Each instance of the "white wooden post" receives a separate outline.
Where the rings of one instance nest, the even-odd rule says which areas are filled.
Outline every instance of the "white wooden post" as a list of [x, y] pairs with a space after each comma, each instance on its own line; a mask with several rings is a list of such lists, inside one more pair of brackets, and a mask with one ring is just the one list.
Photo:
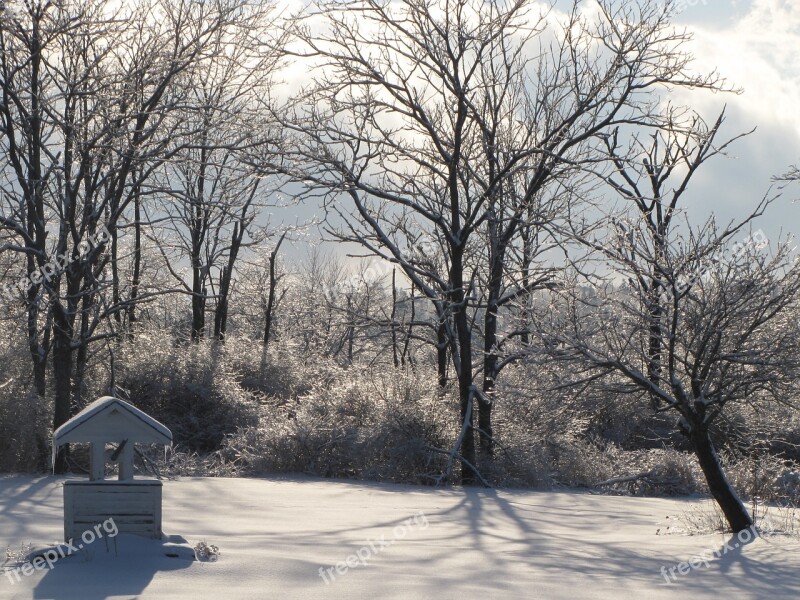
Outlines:
[[102, 442], [92, 442], [90, 445], [90, 480], [103, 480], [105, 477], [105, 444]]
[[120, 481], [133, 479], [134, 473], [134, 443], [129, 441], [125, 443], [125, 444], [118, 458], [119, 474], [119, 479]]

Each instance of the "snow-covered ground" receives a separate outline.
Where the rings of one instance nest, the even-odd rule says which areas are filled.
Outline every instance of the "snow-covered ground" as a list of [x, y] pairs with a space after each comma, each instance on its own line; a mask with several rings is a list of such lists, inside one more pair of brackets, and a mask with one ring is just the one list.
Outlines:
[[[12, 584], [10, 576], [0, 577], [0, 599], [49, 598], [87, 600], [144, 598], [163, 599], [375, 598], [466, 599], [474, 598], [591, 599], [729, 598], [733, 599], [800, 598], [800, 541], [776, 536], [734, 548], [738, 540], [722, 535], [656, 535], [667, 519], [688, 509], [693, 501], [615, 497], [563, 492], [468, 490], [438, 490], [416, 487], [300, 479], [221, 479], [207, 478], [164, 482], [164, 531], [178, 548], [126, 535], [96, 540], [84, 550]], [[0, 545], [18, 548], [23, 544], [45, 545], [62, 539], [62, 479], [47, 477], [0, 477]], [[197, 562], [186, 548], [202, 540], [220, 547], [218, 562]], [[683, 565], [681, 576], [676, 565], [716, 551], [722, 555], [708, 564]], [[676, 582], [665, 581], [671, 567]]]

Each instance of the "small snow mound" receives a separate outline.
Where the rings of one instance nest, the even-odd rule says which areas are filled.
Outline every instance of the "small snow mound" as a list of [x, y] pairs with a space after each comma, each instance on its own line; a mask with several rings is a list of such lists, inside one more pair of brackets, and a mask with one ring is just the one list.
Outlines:
[[194, 548], [195, 558], [201, 562], [215, 562], [219, 559], [220, 552], [218, 547], [214, 545], [209, 545], [204, 541], [200, 541]]

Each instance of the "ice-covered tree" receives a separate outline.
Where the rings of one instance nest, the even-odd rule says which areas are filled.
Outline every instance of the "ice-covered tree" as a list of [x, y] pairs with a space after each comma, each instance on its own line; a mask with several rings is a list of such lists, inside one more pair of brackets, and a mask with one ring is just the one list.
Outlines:
[[713, 216], [703, 224], [689, 223], [680, 203], [694, 175], [707, 159], [725, 150], [728, 144], [715, 142], [723, 117], [709, 127], [696, 117], [682, 130], [660, 130], [642, 140], [636, 139], [621, 153], [617, 134], [607, 138], [607, 148], [615, 166], [605, 177], [612, 189], [624, 199], [627, 209], [610, 220], [606, 239], [582, 238], [578, 240], [595, 253], [589, 260], [581, 261], [559, 288], [537, 307], [541, 353], [532, 353], [531, 360], [558, 361], [569, 367], [560, 386], [608, 385], [620, 393], [637, 393], [650, 400], [654, 411], [675, 413], [678, 429], [687, 438], [705, 476], [710, 491], [735, 533], [752, 526], [754, 521], [726, 477], [711, 436], [729, 404], [743, 402], [766, 411], [770, 403], [792, 404], [792, 390], [800, 369], [800, 345], [794, 319], [800, 298], [800, 265], [789, 242], [769, 242], [753, 223], [776, 198], [766, 196], [744, 220], [720, 227]]

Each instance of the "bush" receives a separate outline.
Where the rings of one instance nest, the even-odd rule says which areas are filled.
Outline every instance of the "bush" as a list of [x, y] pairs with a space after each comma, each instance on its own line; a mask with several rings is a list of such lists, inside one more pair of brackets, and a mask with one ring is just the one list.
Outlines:
[[163, 423], [172, 431], [175, 445], [191, 452], [211, 452], [220, 448], [224, 437], [240, 428], [255, 425], [258, 421], [259, 405], [254, 394], [242, 388], [233, 372], [228, 369], [223, 359], [223, 351], [209, 342], [187, 345], [176, 345], [166, 337], [157, 333], [142, 332], [135, 340], [124, 345], [118, 363], [120, 370], [118, 377], [119, 385], [133, 404]]
[[38, 472], [47, 470], [50, 456], [51, 412], [47, 402], [42, 400], [31, 390], [22, 385], [15, 385], [11, 382], [0, 390], [0, 472]]
[[342, 377], [328, 385], [318, 384], [306, 395], [289, 404], [275, 406], [265, 412], [259, 426], [243, 428], [227, 437], [222, 454], [229, 461], [235, 461], [243, 474], [256, 475], [271, 473], [307, 473], [327, 477], [356, 478], [385, 481], [427, 483], [444, 468], [445, 456], [437, 451], [448, 447], [449, 440], [454, 438], [454, 417], [441, 409], [444, 405], [436, 395], [426, 391], [421, 379], [409, 374], [391, 373], [376, 377], [363, 375], [350, 379]]
[[48, 401], [37, 396], [32, 388], [31, 365], [27, 347], [16, 337], [12, 337], [11, 332], [3, 329], [0, 333], [4, 339], [0, 345], [0, 363], [3, 367], [0, 377], [0, 472], [31, 472], [47, 470], [50, 456], [50, 440], [52, 409]]
[[226, 370], [234, 376], [243, 389], [263, 396], [287, 400], [310, 393], [314, 385], [328, 385], [342, 376], [342, 369], [332, 360], [326, 357], [301, 354], [291, 342], [283, 343], [272, 343], [269, 350], [265, 353], [260, 342], [243, 337], [231, 336], [225, 341], [223, 359]]
[[555, 481], [570, 487], [583, 487], [598, 488], [602, 491], [640, 496], [680, 496], [692, 494], [702, 489], [702, 474], [693, 455], [672, 449], [658, 449], [627, 451], [614, 444], [601, 448], [585, 440], [562, 439], [559, 444], [552, 445]]
[[[117, 393], [170, 427], [176, 445], [167, 452], [143, 449], [147, 459], [138, 459], [142, 468], [155, 466], [162, 475], [226, 476], [283, 473], [308, 473], [322, 476], [424, 484], [434, 483], [447, 467], [448, 455], [459, 433], [458, 402], [451, 390], [441, 396], [432, 384], [437, 375], [423, 367], [408, 371], [383, 364], [342, 366], [329, 357], [300, 353], [290, 342], [273, 344], [268, 353], [262, 353], [260, 342], [230, 335], [224, 345], [206, 341], [195, 345], [157, 330], [141, 329], [134, 340], [115, 342]], [[494, 416], [497, 445], [494, 460], [477, 457], [482, 476], [495, 485], [527, 487], [569, 486], [636, 495], [673, 496], [705, 491], [704, 479], [693, 455], [677, 442], [667, 416], [654, 421], [641, 397], [604, 391], [578, 394], [575, 390], [549, 391], [558, 381], [559, 373], [535, 373], [509, 366], [499, 382]], [[727, 451], [722, 454], [733, 486], [746, 498], [786, 505], [800, 501], [800, 478], [793, 440], [800, 440], [798, 416], [787, 409], [748, 413], [747, 407], [737, 407], [729, 422], [737, 424], [714, 433]], [[0, 327], [0, 358], [5, 366], [0, 386], [0, 471], [41, 471], [48, 467], [52, 392], [43, 400], [31, 392], [28, 352], [19, 337]], [[88, 401], [107, 392], [110, 375], [101, 351], [86, 374], [84, 398]], [[764, 445], [759, 455], [748, 451], [748, 439], [779, 439], [782, 445]], [[78, 465], [88, 461], [85, 449], [77, 446], [72, 458]]]
[[797, 502], [800, 498], [800, 485], [794, 485], [795, 480], [790, 473], [798, 470], [799, 466], [780, 458], [768, 454], [764, 452], [754, 452], [747, 455], [735, 457], [731, 455], [723, 455], [722, 460], [731, 484], [740, 496], [745, 499], [771, 503]]

